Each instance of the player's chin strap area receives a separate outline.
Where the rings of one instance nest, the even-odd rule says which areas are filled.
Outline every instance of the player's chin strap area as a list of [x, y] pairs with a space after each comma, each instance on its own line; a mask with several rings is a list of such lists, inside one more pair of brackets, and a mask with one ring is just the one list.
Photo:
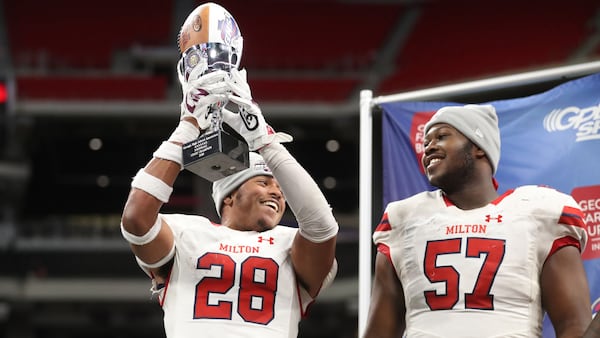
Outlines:
[[275, 142], [263, 147], [260, 152], [268, 166], [276, 177], [282, 189], [284, 195], [292, 211], [296, 217], [299, 225], [299, 232], [305, 238], [315, 243], [319, 243], [324, 242], [332, 238], [337, 234], [339, 226], [325, 197], [312, 178], [287, 150], [283, 145]]

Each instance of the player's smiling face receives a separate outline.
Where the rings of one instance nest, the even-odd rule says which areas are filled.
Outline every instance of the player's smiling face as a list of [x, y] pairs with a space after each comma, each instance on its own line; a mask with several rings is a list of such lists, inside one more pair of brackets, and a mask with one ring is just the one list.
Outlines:
[[424, 146], [425, 150], [422, 159], [422, 164], [425, 170], [425, 174], [432, 185], [440, 188], [448, 193], [455, 189], [457, 189], [470, 178], [474, 170], [474, 154], [472, 153], [475, 148], [471, 141], [453, 127], [444, 123], [434, 125], [430, 128], [424, 138]]
[[274, 228], [280, 221], [285, 210], [285, 200], [281, 191], [279, 184], [275, 178], [270, 176], [256, 176], [244, 182], [232, 195], [234, 208], [238, 217], [237, 225], [244, 225], [242, 230], [264, 231]]

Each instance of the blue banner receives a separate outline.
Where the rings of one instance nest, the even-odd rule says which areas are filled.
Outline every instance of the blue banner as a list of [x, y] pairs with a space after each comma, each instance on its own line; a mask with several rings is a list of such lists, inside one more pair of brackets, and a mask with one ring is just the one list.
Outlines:
[[[527, 97], [487, 102], [497, 109], [501, 134], [501, 155], [496, 177], [500, 193], [517, 186], [530, 184], [550, 186], [560, 191], [571, 194], [578, 202], [585, 215], [589, 241], [583, 254], [584, 264], [588, 277], [594, 314], [600, 311], [600, 236], [600, 73], [561, 84], [547, 92]], [[422, 146], [424, 123], [442, 106], [464, 104], [453, 102], [395, 102], [382, 104], [383, 207], [391, 201], [405, 198], [419, 192], [432, 189], [424, 175], [420, 160], [423, 150]], [[544, 323], [544, 337], [555, 337], [553, 330], [547, 318]]]

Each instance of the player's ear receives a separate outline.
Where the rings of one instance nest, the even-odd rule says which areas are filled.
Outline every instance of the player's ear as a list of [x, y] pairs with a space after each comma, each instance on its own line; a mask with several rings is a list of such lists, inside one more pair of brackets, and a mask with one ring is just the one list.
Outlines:
[[473, 143], [473, 147], [475, 156], [478, 158], [482, 158], [487, 156], [483, 149], [478, 146], [477, 145]]
[[231, 205], [233, 200], [231, 196], [232, 195], [230, 195], [226, 196], [223, 200], [223, 205], [227, 205], [229, 206]]

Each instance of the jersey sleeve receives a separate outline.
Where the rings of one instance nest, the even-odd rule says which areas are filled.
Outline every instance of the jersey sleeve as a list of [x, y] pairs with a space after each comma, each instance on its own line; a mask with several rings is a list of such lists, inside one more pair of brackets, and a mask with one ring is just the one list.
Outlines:
[[[210, 222], [205, 217], [192, 215], [174, 214], [165, 214], [159, 213], [158, 217], [161, 217], [163, 221], [168, 224], [174, 236], [174, 241], [173, 246], [168, 255], [164, 257], [157, 263], [152, 265], [163, 265], [173, 258], [176, 252], [177, 242], [177, 238], [179, 238], [185, 229], [191, 226], [196, 222]], [[154, 267], [154, 266], [145, 263], [135, 255], [136, 261], [139, 267], [145, 272], [147, 276], [154, 280], [154, 276], [149, 268]]]
[[559, 236], [562, 235], [570, 237], [574, 240], [571, 245], [577, 246], [581, 253], [585, 248], [588, 238], [585, 228], [584, 214], [574, 199], [568, 195], [563, 195], [564, 199], [564, 202], [557, 222], [559, 227]]
[[540, 254], [544, 256], [544, 260], [561, 248], [567, 246], [573, 246], [578, 248], [581, 253], [584, 250], [588, 240], [583, 213], [577, 203], [572, 196], [560, 192], [551, 188], [540, 188], [539, 193], [543, 195], [540, 199], [540, 205], [537, 212], [543, 212], [543, 215], [536, 215], [544, 218], [543, 227], [540, 231], [540, 239], [543, 244]]
[[210, 224], [210, 221], [205, 217], [196, 215], [174, 214], [162, 214], [162, 213], [158, 215], [168, 224], [172, 231], [176, 240], [186, 228], [195, 226], [204, 225]]
[[373, 243], [377, 246], [377, 250], [389, 257], [389, 248], [397, 244], [401, 241], [406, 224], [416, 217], [422, 217], [423, 213], [434, 212], [438, 206], [441, 194], [439, 190], [430, 192], [428, 191], [417, 194], [405, 199], [391, 202], [387, 205], [379, 223], [376, 228], [372, 236]]
[[396, 206], [397, 202], [388, 205], [385, 210], [378, 225], [377, 226], [372, 236], [373, 242], [377, 249], [377, 251], [383, 254], [391, 261], [390, 246], [393, 246], [391, 242], [394, 237], [393, 236], [394, 231], [392, 223], [390, 221], [390, 216], [391, 210], [397, 210], [399, 206]]

